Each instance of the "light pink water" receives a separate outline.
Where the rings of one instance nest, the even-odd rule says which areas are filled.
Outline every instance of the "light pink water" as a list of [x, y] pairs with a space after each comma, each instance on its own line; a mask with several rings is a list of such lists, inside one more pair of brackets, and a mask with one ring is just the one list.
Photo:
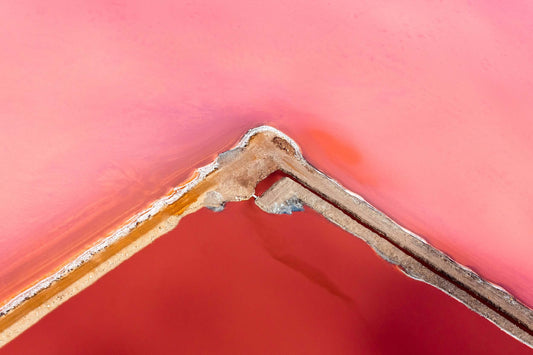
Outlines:
[[533, 179], [533, 65], [533, 8], [528, 1], [427, 3], [423, 1], [365, 2], [352, 1], [191, 2], [22, 1], [0, 4], [0, 215], [3, 219], [0, 240], [0, 300], [6, 300], [119, 226], [124, 220], [187, 178], [195, 167], [202, 166], [235, 143], [248, 128], [265, 123], [281, 128], [301, 145], [307, 159], [404, 225], [453, 257], [533, 306], [533, 191], [530, 186]]

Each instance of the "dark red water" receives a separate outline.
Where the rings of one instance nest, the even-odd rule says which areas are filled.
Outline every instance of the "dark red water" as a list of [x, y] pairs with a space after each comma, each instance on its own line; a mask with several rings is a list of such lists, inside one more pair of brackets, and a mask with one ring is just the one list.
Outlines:
[[2, 354], [129, 354], [166, 353], [195, 354], [202, 353], [247, 354], [253, 353], [322, 354], [530, 354], [529, 349], [456, 301], [428, 285], [412, 280], [378, 257], [365, 243], [343, 231], [312, 211], [287, 215], [267, 215], [250, 202], [230, 203], [222, 213], [215, 213], [204, 209], [183, 219], [177, 229], [158, 240], [57, 309], [4, 348]]

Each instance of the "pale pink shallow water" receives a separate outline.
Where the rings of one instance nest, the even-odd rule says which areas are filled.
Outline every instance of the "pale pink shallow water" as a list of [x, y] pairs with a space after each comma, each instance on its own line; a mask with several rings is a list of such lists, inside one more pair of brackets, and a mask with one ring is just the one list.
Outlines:
[[129, 1], [125, 2], [23, 1], [0, 4], [0, 193], [2, 224], [0, 251], [0, 303], [56, 268], [190, 176], [194, 167], [202, 166], [235, 143], [247, 129], [266, 122], [294, 137], [312, 163], [439, 248], [488, 279], [506, 288], [528, 305], [533, 307], [533, 189], [529, 186], [533, 178], [533, 36], [533, 9], [527, 1], [426, 3], [422, 1], [379, 2], [337, 1], [204, 2], [186, 3]]

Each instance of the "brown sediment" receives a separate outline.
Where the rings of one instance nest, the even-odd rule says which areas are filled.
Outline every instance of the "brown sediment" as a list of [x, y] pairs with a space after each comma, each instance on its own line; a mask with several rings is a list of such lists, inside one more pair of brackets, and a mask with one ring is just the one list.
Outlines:
[[276, 212], [276, 207], [294, 198], [309, 206], [337, 225], [367, 242], [383, 258], [398, 265], [410, 276], [433, 285], [454, 297], [516, 338], [532, 347], [533, 341], [533, 311], [516, 300], [504, 290], [482, 279], [472, 271], [460, 265], [413, 234], [398, 225], [358, 196], [351, 193], [313, 167], [302, 158], [297, 144], [280, 132], [268, 127], [260, 127], [249, 132], [236, 148], [220, 155], [217, 161], [190, 183], [189, 187], [174, 200], [162, 201], [163, 207], [152, 211], [148, 218], [139, 219], [125, 236], [104, 238], [105, 246], [97, 248], [74, 267], [60, 274], [40, 289], [27, 290], [19, 295], [18, 302], [11, 302], [0, 310], [0, 346], [11, 340], [56, 307], [91, 284], [106, 273], [160, 236], [175, 228], [182, 217], [203, 207], [221, 210], [225, 202], [246, 200], [253, 196], [257, 184], [275, 171], [280, 170], [290, 176], [279, 181], [255, 201], [259, 206], [269, 212]]

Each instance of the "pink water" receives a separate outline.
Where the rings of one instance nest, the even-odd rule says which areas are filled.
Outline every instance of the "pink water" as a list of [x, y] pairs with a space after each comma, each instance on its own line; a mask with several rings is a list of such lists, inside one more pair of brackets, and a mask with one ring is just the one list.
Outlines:
[[533, 65], [533, 8], [527, 1], [481, 2], [374, 1], [369, 3], [352, 1], [280, 1], [126, 2], [28, 1], [0, 2], [0, 211], [2, 230], [0, 237], [0, 299], [4, 301], [56, 268], [188, 177], [194, 168], [210, 162], [216, 154], [231, 147], [247, 129], [266, 122], [286, 132], [300, 144], [307, 159], [404, 225], [453, 257], [533, 306], [533, 189], [529, 188], [533, 177]]

